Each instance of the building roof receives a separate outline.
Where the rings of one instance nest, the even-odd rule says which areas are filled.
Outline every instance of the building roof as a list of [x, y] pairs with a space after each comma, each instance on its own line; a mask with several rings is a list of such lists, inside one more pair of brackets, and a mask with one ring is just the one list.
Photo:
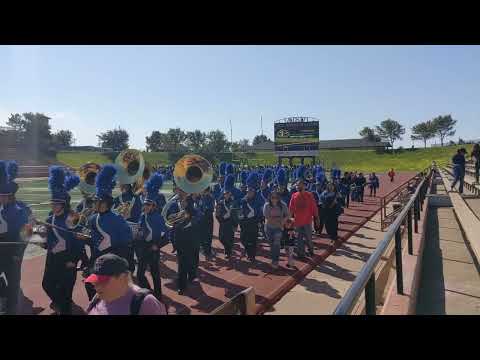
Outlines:
[[[319, 149], [338, 149], [361, 148], [381, 148], [388, 147], [391, 145], [387, 142], [380, 142], [370, 141], [367, 139], [363, 139], [350, 139], [328, 140], [319, 141]], [[267, 141], [259, 144], [250, 146], [249, 149], [251, 151], [274, 151], [275, 147], [273, 141]]]
[[331, 140], [327, 140], [319, 141], [319, 149], [335, 149], [342, 148], [340, 149], [357, 148], [382, 148], [391, 146], [388, 142], [380, 141], [382, 142], [369, 141], [368, 139], [364, 139], [360, 138], [361, 139], [347, 139]]

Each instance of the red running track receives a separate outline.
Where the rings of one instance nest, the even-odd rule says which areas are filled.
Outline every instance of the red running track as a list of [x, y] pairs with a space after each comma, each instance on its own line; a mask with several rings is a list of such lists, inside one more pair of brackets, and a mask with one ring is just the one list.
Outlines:
[[[171, 253], [171, 244], [163, 248], [161, 259], [161, 272], [164, 298], [169, 306], [169, 312], [177, 314], [207, 314], [231, 298], [239, 292], [251, 286], [255, 288], [257, 312], [262, 313], [298, 283], [317, 265], [327, 258], [335, 249], [325, 234], [313, 238], [315, 249], [315, 256], [302, 261], [296, 260], [296, 269], [287, 269], [286, 264], [286, 256], [282, 250], [279, 269], [273, 270], [270, 265], [270, 246], [264, 242], [259, 245], [256, 261], [253, 265], [246, 258], [240, 259], [241, 247], [237, 232], [233, 258], [229, 262], [224, 258], [222, 245], [215, 236], [213, 246], [217, 253], [216, 258], [209, 263], [200, 255], [199, 281], [195, 281], [187, 290], [183, 296], [177, 295], [175, 280], [177, 271], [176, 256]], [[365, 196], [364, 203], [351, 203], [339, 220], [339, 236], [341, 240], [336, 246], [345, 241], [380, 210], [379, 198], [397, 188], [415, 176], [412, 172], [398, 174], [392, 184], [385, 174], [378, 174], [381, 185], [376, 198]], [[41, 256], [24, 261], [22, 273], [22, 314], [50, 314], [49, 301], [41, 286], [45, 257]], [[75, 287], [73, 297], [75, 303], [74, 312], [80, 315], [89, 303], [79, 273]], [[214, 234], [218, 233], [218, 224], [215, 224]]]

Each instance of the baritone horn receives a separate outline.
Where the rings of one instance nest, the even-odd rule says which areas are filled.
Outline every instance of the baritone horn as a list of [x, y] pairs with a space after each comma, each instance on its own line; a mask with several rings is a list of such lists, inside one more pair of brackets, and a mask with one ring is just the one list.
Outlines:
[[[210, 163], [202, 157], [198, 155], [190, 154], [192, 155], [186, 155], [177, 161], [174, 168], [173, 175], [176, 186], [186, 195], [196, 193], [200, 193], [210, 186], [213, 176], [213, 169]], [[183, 199], [178, 193], [168, 200], [162, 211], [166, 226], [170, 229], [176, 224], [183, 222], [185, 218], [185, 211], [182, 209], [178, 212], [166, 216], [171, 205], [175, 202]]]

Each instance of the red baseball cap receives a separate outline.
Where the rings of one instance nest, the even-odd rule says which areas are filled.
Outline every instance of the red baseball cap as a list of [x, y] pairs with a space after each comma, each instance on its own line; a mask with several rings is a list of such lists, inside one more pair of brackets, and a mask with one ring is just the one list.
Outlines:
[[93, 284], [106, 282], [112, 277], [107, 275], [102, 275], [92, 274], [85, 279], [85, 283], [91, 283]]

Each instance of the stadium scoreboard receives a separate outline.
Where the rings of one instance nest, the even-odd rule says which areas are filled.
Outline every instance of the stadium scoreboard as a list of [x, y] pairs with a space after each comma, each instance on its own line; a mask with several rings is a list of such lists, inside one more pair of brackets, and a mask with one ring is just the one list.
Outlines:
[[319, 121], [310, 117], [291, 117], [279, 120], [274, 123], [274, 134], [275, 154], [278, 156], [292, 157], [313, 156], [317, 156], [319, 149]]

